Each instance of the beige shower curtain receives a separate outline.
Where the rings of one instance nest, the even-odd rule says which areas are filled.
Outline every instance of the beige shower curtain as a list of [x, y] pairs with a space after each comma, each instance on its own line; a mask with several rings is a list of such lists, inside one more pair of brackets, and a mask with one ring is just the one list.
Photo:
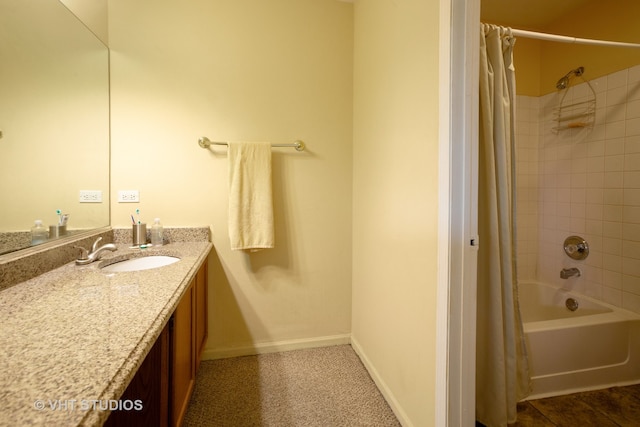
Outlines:
[[516, 403], [526, 396], [530, 388], [528, 365], [517, 296], [515, 248], [515, 165], [514, 129], [515, 121], [515, 72], [513, 64], [513, 47], [515, 40], [508, 29], [482, 23], [480, 43], [479, 207], [478, 223], [480, 242], [478, 257], [477, 312], [476, 395], [476, 419], [488, 427], [505, 426], [516, 421]]

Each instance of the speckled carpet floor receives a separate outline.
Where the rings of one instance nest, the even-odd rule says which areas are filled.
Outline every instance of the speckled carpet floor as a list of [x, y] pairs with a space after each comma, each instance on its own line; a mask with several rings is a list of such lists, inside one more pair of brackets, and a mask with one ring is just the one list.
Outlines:
[[290, 426], [345, 427], [398, 427], [399, 423], [351, 346], [337, 346], [216, 360], [203, 361], [199, 369], [194, 390], [183, 426], [247, 427], [252, 426], [286, 427]]

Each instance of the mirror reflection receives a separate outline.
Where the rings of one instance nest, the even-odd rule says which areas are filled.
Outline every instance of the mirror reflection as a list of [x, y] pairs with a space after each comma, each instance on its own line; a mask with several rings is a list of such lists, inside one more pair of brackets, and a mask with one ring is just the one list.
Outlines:
[[[109, 56], [107, 47], [58, 0], [0, 0], [0, 122], [0, 255], [32, 245], [31, 229], [38, 219], [48, 234], [45, 241], [76, 232], [109, 225]], [[56, 227], [67, 214], [66, 228]]]

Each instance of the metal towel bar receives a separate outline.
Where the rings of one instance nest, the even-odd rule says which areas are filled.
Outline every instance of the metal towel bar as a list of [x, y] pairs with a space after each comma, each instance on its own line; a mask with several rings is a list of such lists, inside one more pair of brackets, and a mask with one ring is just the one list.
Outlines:
[[[305, 146], [304, 142], [300, 140], [296, 140], [294, 143], [284, 144], [272, 144], [271, 147], [292, 147], [299, 151], [305, 151]], [[228, 142], [219, 142], [211, 141], [206, 137], [201, 137], [198, 141], [199, 146], [202, 148], [208, 148], [212, 145], [223, 145], [228, 146]]]

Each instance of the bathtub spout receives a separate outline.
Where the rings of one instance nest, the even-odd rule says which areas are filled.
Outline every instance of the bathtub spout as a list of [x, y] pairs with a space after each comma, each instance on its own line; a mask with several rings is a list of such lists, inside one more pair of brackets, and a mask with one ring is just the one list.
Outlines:
[[571, 268], [567, 269], [565, 268], [561, 270], [560, 274], [560, 278], [565, 279], [567, 279], [571, 277], [580, 277], [581, 273], [579, 269], [577, 268]]

